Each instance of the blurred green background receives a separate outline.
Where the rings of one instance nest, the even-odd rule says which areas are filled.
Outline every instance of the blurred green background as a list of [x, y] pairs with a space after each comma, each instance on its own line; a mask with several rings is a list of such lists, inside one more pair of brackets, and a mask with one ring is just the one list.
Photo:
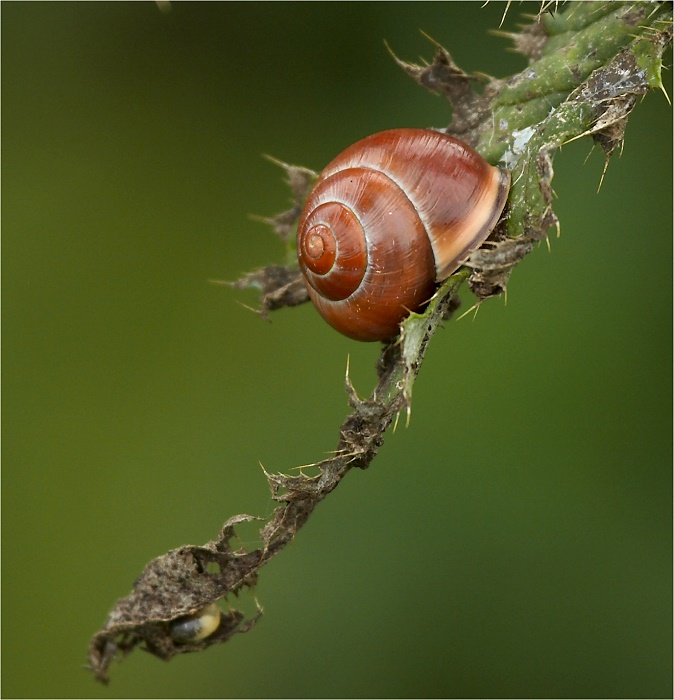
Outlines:
[[[671, 110], [661, 93], [649, 94], [632, 114], [622, 157], [612, 159], [601, 192], [596, 193], [604, 158], [586, 139], [569, 145], [555, 159], [556, 206], [563, 236], [539, 247], [513, 275], [507, 299], [486, 302], [475, 320], [452, 321], [434, 340], [415, 389], [411, 426], [391, 434], [369, 471], [352, 473], [319, 508], [295, 542], [263, 571], [256, 591], [267, 613], [254, 631], [227, 644], [165, 664], [139, 651], [114, 668], [109, 690], [83, 671], [89, 639], [149, 559], [183, 543], [202, 543], [215, 536], [226, 517], [243, 512], [266, 515], [274, 508], [262, 473], [316, 461], [334, 447], [347, 404], [342, 382], [348, 354], [359, 392], [370, 392], [378, 347], [342, 339], [308, 307], [278, 312], [268, 325], [236, 302], [255, 304], [256, 295], [209, 284], [283, 258], [282, 246], [268, 229], [247, 216], [276, 214], [289, 203], [281, 172], [261, 157], [263, 153], [318, 169], [353, 140], [392, 126], [444, 126], [451, 120], [448, 104], [420, 89], [395, 66], [383, 42], [404, 60], [431, 59], [434, 50], [419, 29], [447, 47], [462, 67], [502, 77], [527, 65], [486, 30], [497, 27], [505, 6], [498, 3], [175, 4], [165, 14], [153, 3], [4, 3], [2, 9], [3, 179], [3, 696], [30, 697], [671, 697]], [[511, 6], [504, 28], [512, 28], [538, 4]]]

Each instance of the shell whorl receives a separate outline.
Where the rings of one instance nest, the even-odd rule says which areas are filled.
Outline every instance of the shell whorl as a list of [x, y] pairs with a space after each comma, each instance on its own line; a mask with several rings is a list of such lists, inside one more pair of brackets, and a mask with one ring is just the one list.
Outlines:
[[342, 333], [360, 340], [386, 339], [396, 334], [400, 321], [411, 311], [418, 310], [432, 295], [436, 282], [449, 276], [473, 249], [481, 244], [493, 227], [505, 203], [509, 180], [507, 173], [491, 166], [466, 145], [441, 133], [418, 129], [395, 129], [370, 136], [349, 147], [326, 167], [308, 197], [298, 228], [298, 257], [313, 302], [327, 321]]

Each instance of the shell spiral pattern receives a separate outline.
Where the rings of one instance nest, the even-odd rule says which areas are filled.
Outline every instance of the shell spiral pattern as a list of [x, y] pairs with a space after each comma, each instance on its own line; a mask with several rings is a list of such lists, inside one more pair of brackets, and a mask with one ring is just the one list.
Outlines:
[[412, 311], [418, 311], [431, 297], [438, 282], [450, 276], [467, 256], [487, 238], [505, 206], [509, 185], [509, 173], [490, 165], [469, 146], [442, 133], [421, 129], [394, 129], [369, 136], [346, 149], [325, 168], [308, 197], [298, 227], [297, 246], [299, 263], [314, 305], [329, 324], [351, 338], [366, 341], [390, 339], [397, 334], [400, 322]]

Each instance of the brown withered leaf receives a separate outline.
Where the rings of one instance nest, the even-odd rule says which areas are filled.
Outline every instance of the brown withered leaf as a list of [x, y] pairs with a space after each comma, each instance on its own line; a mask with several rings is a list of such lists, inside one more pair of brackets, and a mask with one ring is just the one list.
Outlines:
[[232, 549], [230, 541], [235, 535], [236, 524], [258, 519], [247, 515], [240, 515], [232, 518], [225, 523], [218, 538], [201, 546], [184, 545], [152, 560], [134, 583], [132, 592], [113, 607], [104, 626], [92, 639], [89, 650], [89, 666], [98, 680], [107, 683], [109, 665], [118, 653], [125, 655], [138, 646], [166, 661], [176, 655], [203, 650], [214, 644], [224, 643], [235, 634], [249, 631], [261, 616], [261, 610], [247, 621], [242, 613], [230, 607], [227, 612], [221, 610], [220, 624], [214, 633], [200, 641], [191, 643], [176, 643], [170, 633], [170, 622], [183, 616], [192, 614], [211, 603], [224, 599], [231, 593], [236, 594], [244, 587], [253, 589], [256, 579], [256, 571], [264, 553], [259, 550], [248, 552]]
[[294, 266], [271, 265], [247, 274], [238, 280], [227, 284], [237, 289], [257, 289], [261, 291], [260, 301], [261, 305], [259, 312], [264, 319], [268, 318], [268, 312], [285, 307], [293, 307], [307, 302], [309, 298], [307, 288], [298, 268]]

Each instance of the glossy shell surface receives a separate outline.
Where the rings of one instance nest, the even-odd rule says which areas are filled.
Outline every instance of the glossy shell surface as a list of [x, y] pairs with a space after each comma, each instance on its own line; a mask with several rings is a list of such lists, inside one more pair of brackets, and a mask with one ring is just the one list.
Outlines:
[[359, 340], [384, 340], [394, 336], [406, 315], [421, 308], [432, 295], [437, 284], [454, 272], [465, 258], [487, 238], [504, 208], [509, 186], [509, 173], [490, 165], [469, 146], [442, 133], [420, 129], [394, 129], [369, 136], [346, 149], [324, 169], [308, 198], [298, 226], [298, 259], [315, 306], [327, 322], [343, 334]]

